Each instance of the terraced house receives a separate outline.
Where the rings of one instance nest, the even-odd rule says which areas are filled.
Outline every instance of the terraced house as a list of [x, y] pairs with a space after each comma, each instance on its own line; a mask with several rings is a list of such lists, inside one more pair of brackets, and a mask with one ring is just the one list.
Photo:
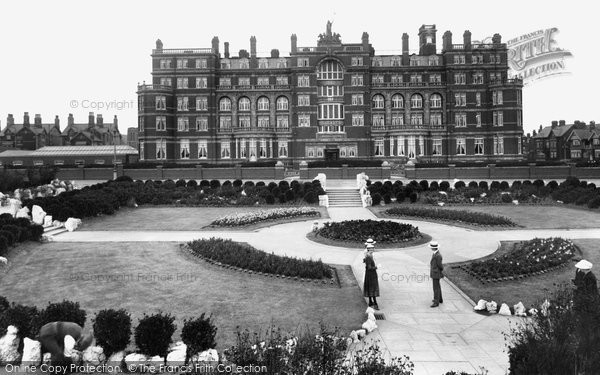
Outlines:
[[471, 42], [471, 32], [465, 30], [462, 44], [453, 44], [451, 31], [445, 31], [439, 53], [435, 25], [422, 25], [418, 35], [418, 53], [409, 54], [409, 37], [406, 33], [401, 36], [402, 53], [394, 55], [377, 55], [365, 31], [360, 43], [344, 44], [328, 23], [325, 33], [319, 35], [316, 47], [298, 47], [296, 34], [291, 35], [290, 56], [281, 57], [275, 48], [268, 57], [257, 56], [256, 37], [250, 37], [250, 51], [240, 50], [238, 56], [231, 56], [227, 42], [221, 55], [219, 39], [214, 36], [211, 48], [165, 49], [159, 39], [152, 53], [152, 83], [138, 85], [140, 159], [150, 161], [225, 163], [262, 160], [279, 160], [288, 164], [304, 161], [358, 158], [405, 162], [411, 159], [417, 162], [493, 161], [522, 159], [522, 81], [508, 78], [507, 48], [498, 34], [487, 44]]

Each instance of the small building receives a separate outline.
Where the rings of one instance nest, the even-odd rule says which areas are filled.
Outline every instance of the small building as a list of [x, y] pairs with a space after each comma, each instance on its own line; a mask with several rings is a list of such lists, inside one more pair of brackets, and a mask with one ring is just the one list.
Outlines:
[[126, 145], [117, 145], [111, 146], [104, 145], [100, 146], [48, 146], [35, 150], [10, 150], [0, 153], [0, 166], [30, 167], [31, 166], [63, 166], [86, 165], [113, 165], [113, 163], [122, 164], [136, 163], [138, 160], [138, 152], [136, 149]]
[[566, 124], [565, 120], [558, 121], [552, 121], [551, 126], [543, 127], [541, 125], [538, 131], [534, 131], [532, 136], [528, 136], [528, 159], [538, 161], [569, 161], [600, 160], [600, 129], [596, 129], [596, 124], [592, 120], [588, 126], [584, 122], [576, 121], [572, 124]]

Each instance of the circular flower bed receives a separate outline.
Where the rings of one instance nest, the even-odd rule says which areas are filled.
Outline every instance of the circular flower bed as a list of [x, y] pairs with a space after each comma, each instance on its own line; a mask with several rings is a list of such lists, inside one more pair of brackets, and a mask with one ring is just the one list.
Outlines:
[[211, 225], [216, 226], [222, 226], [231, 227], [248, 225], [264, 221], [298, 217], [307, 217], [320, 216], [320, 213], [318, 209], [313, 207], [298, 207], [296, 208], [284, 208], [265, 210], [260, 210], [255, 212], [251, 212], [228, 215], [217, 219], [212, 222]]
[[391, 221], [361, 220], [349, 220], [351, 221], [333, 222], [326, 222], [323, 227], [316, 230], [316, 235], [335, 241], [345, 241], [363, 243], [367, 238], [371, 238], [380, 244], [388, 244], [401, 243], [420, 239], [422, 236], [417, 227], [408, 224]]
[[540, 274], [564, 266], [571, 260], [578, 250], [577, 248], [571, 241], [560, 238], [551, 238], [543, 239], [535, 238], [535, 239], [515, 244], [513, 250], [502, 256], [480, 261], [475, 261], [465, 265], [460, 266], [461, 269], [475, 277], [481, 281], [497, 281], [510, 280]]

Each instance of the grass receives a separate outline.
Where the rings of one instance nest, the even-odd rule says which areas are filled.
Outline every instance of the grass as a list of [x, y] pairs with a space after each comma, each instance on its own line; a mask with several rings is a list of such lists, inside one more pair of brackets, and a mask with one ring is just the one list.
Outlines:
[[[519, 227], [513, 229], [574, 229], [597, 228], [600, 221], [600, 210], [590, 210], [559, 206], [525, 205], [453, 205], [443, 207], [443, 209], [452, 210], [464, 210], [476, 212], [481, 212], [505, 217], [516, 223]], [[396, 216], [390, 216], [384, 213], [386, 209], [397, 207], [396, 203], [391, 205], [371, 207], [371, 211], [377, 216], [383, 218], [399, 218]], [[470, 225], [466, 223], [452, 223], [452, 225], [470, 228], [477, 230], [488, 230], [491, 228], [475, 225]], [[411, 218], [415, 220], [438, 222], [447, 224], [450, 222], [435, 220], [428, 220], [424, 218]], [[415, 204], [416, 207], [439, 208], [438, 206]], [[503, 229], [509, 230], [513, 228], [503, 227]]]
[[298, 217], [287, 219], [271, 220], [266, 222], [240, 227], [208, 227], [216, 219], [231, 214], [251, 212], [282, 207], [286, 208], [291, 206], [266, 205], [262, 206], [219, 207], [187, 207], [165, 206], [144, 206], [136, 208], [122, 208], [113, 215], [90, 218], [84, 220], [82, 230], [91, 231], [108, 231], [112, 230], [125, 231], [143, 231], [147, 230], [166, 231], [231, 230], [252, 230], [268, 226], [296, 221], [317, 220], [329, 218], [326, 207], [318, 207], [322, 217]]
[[[310, 240], [324, 245], [348, 248], [354, 248], [364, 250], [365, 246], [363, 242], [342, 241], [334, 240], [327, 238], [318, 235], [313, 232], [309, 232], [305, 237]], [[405, 242], [393, 243], [383, 243], [379, 242], [375, 245], [377, 250], [384, 249], [398, 249], [416, 246], [430, 242], [432, 237], [420, 231], [421, 237], [410, 241]]]
[[[445, 275], [474, 301], [476, 302], [480, 299], [497, 301], [498, 305], [504, 302], [511, 307], [520, 301], [528, 308], [533, 305], [537, 305], [556, 289], [556, 285], [563, 283], [570, 285], [575, 274], [574, 261], [564, 267], [538, 276], [534, 276], [523, 279], [481, 284], [477, 279], [460, 270], [452, 268], [453, 265], [465, 264], [470, 262], [447, 264], [444, 270]], [[572, 240], [582, 252], [582, 256], [577, 256], [573, 259], [586, 259], [596, 265], [600, 265], [600, 244], [597, 240], [587, 239]], [[500, 248], [496, 252], [480, 259], [486, 259], [505, 254], [511, 250], [513, 242], [506, 241], [502, 243]]]
[[91, 320], [99, 310], [107, 308], [124, 308], [131, 313], [134, 328], [144, 312], [151, 313], [159, 311], [172, 313], [176, 317], [177, 329], [173, 339], [178, 341], [184, 318], [198, 317], [203, 312], [212, 313], [218, 330], [216, 339], [218, 350], [234, 344], [236, 326], [256, 331], [274, 324], [292, 332], [299, 326], [317, 328], [319, 320], [341, 328], [344, 333], [360, 327], [366, 305], [349, 266], [336, 266], [342, 287], [252, 275], [218, 267], [195, 258], [174, 243], [27, 243], [13, 249], [9, 257], [10, 267], [0, 270], [0, 293], [10, 301], [43, 307], [48, 303], [67, 299], [79, 302], [89, 315], [85, 326], [91, 326]]

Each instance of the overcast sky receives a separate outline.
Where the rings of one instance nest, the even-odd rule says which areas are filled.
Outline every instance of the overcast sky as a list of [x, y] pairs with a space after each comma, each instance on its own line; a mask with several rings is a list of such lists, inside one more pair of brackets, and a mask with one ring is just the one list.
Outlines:
[[[5, 1], [0, 4], [0, 36], [3, 48], [0, 63], [0, 124], [5, 127], [7, 114], [13, 113], [18, 123], [22, 122], [23, 112], [40, 113], [45, 122], [51, 122], [57, 114], [64, 129], [68, 114], [73, 113], [77, 122], [85, 122], [90, 111], [103, 114], [105, 122], [117, 115], [121, 130], [137, 126], [136, 84], [151, 81], [151, 51], [157, 38], [162, 40], [165, 48], [210, 47], [212, 36], [219, 36], [223, 52], [223, 42], [229, 41], [231, 54], [236, 56], [239, 49], [249, 49], [249, 36], [256, 35], [258, 54], [267, 56], [272, 48], [278, 48], [283, 56], [289, 55], [291, 33], [297, 34], [299, 46], [314, 46], [328, 19], [333, 21], [333, 32], [340, 33], [344, 43], [359, 43], [363, 31], [367, 31], [377, 54], [391, 54], [401, 49], [401, 34], [409, 33], [411, 50], [417, 49], [417, 29], [423, 24], [436, 24], [440, 51], [443, 31], [451, 30], [455, 43], [462, 43], [463, 30], [470, 29], [473, 40], [479, 40], [500, 32], [504, 42], [535, 30], [556, 27], [560, 30], [557, 40], [559, 46], [572, 52], [574, 57], [565, 61], [570, 75], [544, 79], [526, 86], [523, 93], [524, 127], [526, 133], [553, 120], [564, 119], [568, 122], [598, 120], [599, 78], [597, 63], [600, 54], [597, 44], [596, 9], [584, 1], [498, 1], [490, 2], [476, 1], [379, 1], [375, 2], [307, 0], [299, 1], [84, 1], [74, 1]], [[126, 107], [97, 110], [89, 107], [104, 102]]]

